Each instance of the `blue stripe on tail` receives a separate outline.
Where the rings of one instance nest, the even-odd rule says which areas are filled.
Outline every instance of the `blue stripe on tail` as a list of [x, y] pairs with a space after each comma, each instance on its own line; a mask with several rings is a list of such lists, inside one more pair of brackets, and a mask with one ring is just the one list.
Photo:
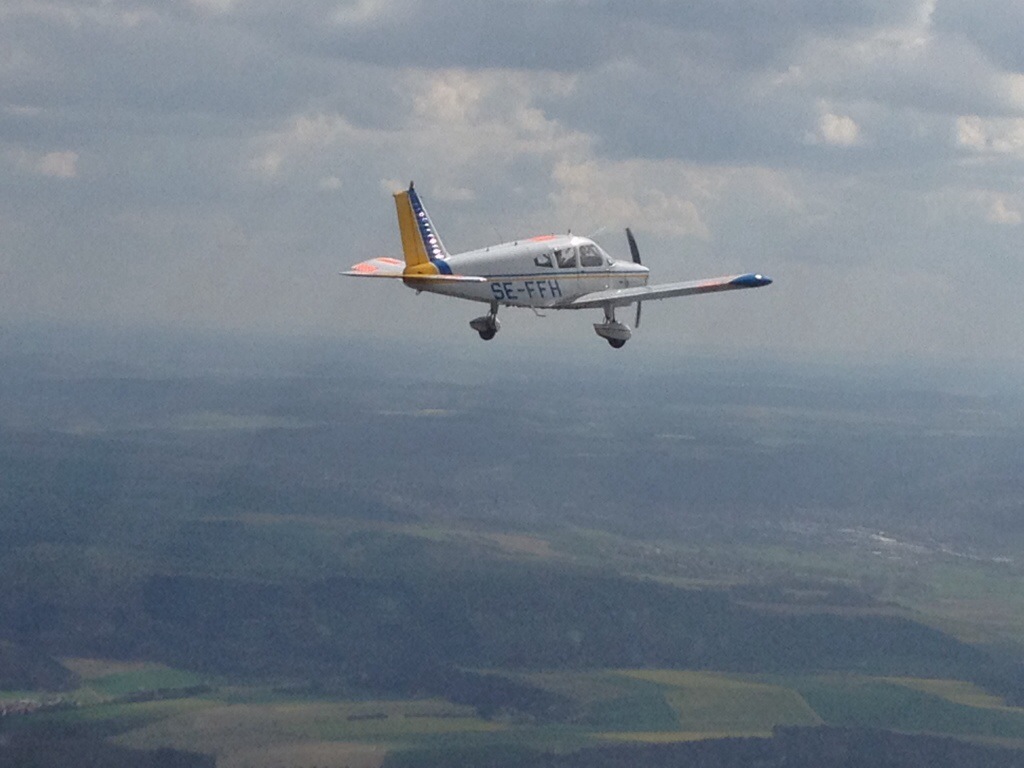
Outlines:
[[414, 188], [411, 184], [408, 191], [415, 218], [428, 258], [437, 268], [441, 274], [452, 275], [451, 269], [445, 260], [447, 252]]

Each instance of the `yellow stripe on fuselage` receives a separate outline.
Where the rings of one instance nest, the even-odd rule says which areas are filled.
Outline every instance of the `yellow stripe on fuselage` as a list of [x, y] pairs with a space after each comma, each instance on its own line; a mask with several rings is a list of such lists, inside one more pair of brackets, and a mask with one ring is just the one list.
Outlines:
[[489, 282], [499, 282], [513, 280], [540, 278], [554, 279], [603, 278], [634, 278], [644, 273], [614, 272], [589, 273], [579, 272], [563, 272], [542, 273], [538, 272], [530, 273], [520, 273], [505, 275], [489, 275], [483, 277]]

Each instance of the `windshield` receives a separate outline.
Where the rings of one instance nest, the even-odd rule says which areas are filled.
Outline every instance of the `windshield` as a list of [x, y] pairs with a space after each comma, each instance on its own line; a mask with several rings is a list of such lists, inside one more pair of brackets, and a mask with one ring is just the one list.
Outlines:
[[595, 244], [587, 244], [579, 247], [580, 263], [581, 267], [597, 267], [605, 265], [607, 262], [603, 253]]

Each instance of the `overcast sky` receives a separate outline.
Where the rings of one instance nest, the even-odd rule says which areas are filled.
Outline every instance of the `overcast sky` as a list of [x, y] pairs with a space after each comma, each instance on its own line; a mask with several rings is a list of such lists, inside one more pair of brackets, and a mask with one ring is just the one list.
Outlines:
[[[707, 349], [768, 355], [888, 361], [913, 357], [1024, 363], [1024, 5], [1018, 0], [505, 0], [3, 0], [0, 4], [0, 320], [9, 326], [39, 322], [120, 328], [148, 326], [388, 339], [419, 332], [455, 345], [483, 345], [465, 324], [484, 307], [412, 292], [398, 284], [344, 279], [336, 273], [359, 260], [400, 251], [391, 193], [414, 179], [448, 248], [454, 251], [541, 232], [591, 233], [613, 254], [627, 257], [622, 227], [632, 226], [656, 282], [760, 270], [777, 282], [759, 291], [660, 302], [645, 308], [644, 328], [627, 350]], [[525, 310], [502, 310], [503, 329], [495, 343], [582, 344], [613, 355], [590, 328], [600, 312], [558, 313], [541, 321]]]

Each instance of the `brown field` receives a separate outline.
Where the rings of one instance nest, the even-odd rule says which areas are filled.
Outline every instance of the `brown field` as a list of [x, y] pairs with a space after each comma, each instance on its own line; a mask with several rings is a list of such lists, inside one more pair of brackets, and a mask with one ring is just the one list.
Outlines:
[[494, 543], [506, 553], [516, 555], [525, 555], [543, 558], [554, 557], [556, 554], [547, 540], [538, 537], [523, 535], [492, 533], [494, 534], [482, 534], [484, 538]]
[[369, 760], [379, 753], [381, 757], [389, 746], [415, 742], [416, 738], [445, 733], [473, 733], [502, 730], [503, 726], [476, 718], [470, 709], [438, 700], [410, 701], [390, 701], [347, 703], [323, 702], [294, 702], [263, 704], [214, 705], [201, 711], [186, 712], [128, 732], [117, 739], [121, 745], [149, 749], [167, 747], [192, 750], [216, 755], [219, 761], [236, 761], [259, 754], [282, 755], [293, 747], [326, 749], [325, 745], [337, 745], [334, 754], [357, 754], [363, 760]]
[[140, 661], [120, 661], [104, 659], [86, 658], [61, 658], [61, 663], [66, 667], [86, 681], [101, 678], [109, 675], [131, 673], [151, 669], [164, 669], [163, 665]]
[[327, 742], [302, 742], [240, 751], [218, 759], [218, 768], [300, 768], [306, 766], [315, 766], [319, 768], [379, 768], [386, 754], [386, 749], [380, 745], [373, 745]]
[[721, 732], [703, 731], [669, 731], [667, 732], [614, 732], [595, 734], [598, 738], [612, 741], [654, 743], [674, 743], [726, 738], [747, 737], [765, 737], [771, 735], [771, 731], [757, 731], [745, 732], [725, 731]]

